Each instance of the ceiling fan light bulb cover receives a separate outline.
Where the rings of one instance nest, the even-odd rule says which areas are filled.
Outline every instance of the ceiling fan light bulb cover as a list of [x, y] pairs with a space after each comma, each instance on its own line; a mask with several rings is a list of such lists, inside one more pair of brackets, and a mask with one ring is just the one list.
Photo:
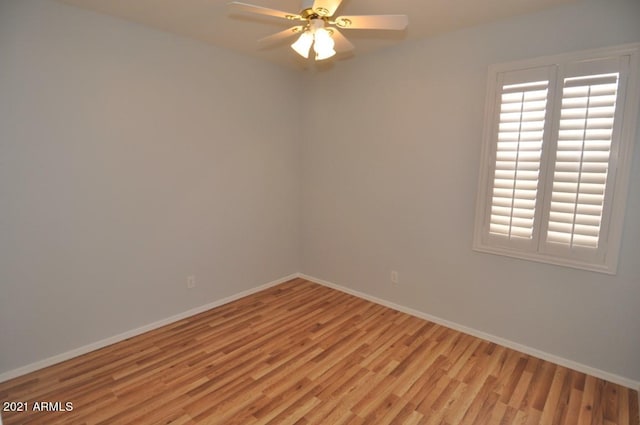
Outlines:
[[305, 59], [309, 57], [309, 53], [314, 40], [313, 35], [307, 31], [304, 31], [301, 35], [296, 42], [291, 45], [292, 49], [296, 51], [299, 55], [305, 58]]
[[318, 60], [322, 60], [327, 59], [335, 55], [336, 53], [336, 51], [332, 49], [330, 50], [324, 51], [321, 53], [316, 52], [316, 56], [315, 59]]
[[314, 50], [316, 53], [316, 60], [322, 60], [331, 57], [336, 54], [335, 48], [335, 42], [328, 31], [324, 28], [320, 28], [315, 31], [315, 39]]

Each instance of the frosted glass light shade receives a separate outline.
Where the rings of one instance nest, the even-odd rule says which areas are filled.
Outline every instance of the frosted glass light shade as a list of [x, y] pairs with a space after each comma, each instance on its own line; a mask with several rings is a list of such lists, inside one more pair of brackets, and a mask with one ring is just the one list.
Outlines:
[[309, 52], [314, 40], [314, 36], [310, 32], [306, 31], [301, 34], [301, 35], [296, 42], [291, 45], [292, 49], [296, 51], [300, 55], [305, 58], [309, 58]]
[[336, 51], [334, 49], [335, 43], [329, 32], [325, 28], [320, 28], [315, 30], [315, 39], [314, 50], [316, 53], [316, 60], [321, 60], [326, 59], [335, 55]]

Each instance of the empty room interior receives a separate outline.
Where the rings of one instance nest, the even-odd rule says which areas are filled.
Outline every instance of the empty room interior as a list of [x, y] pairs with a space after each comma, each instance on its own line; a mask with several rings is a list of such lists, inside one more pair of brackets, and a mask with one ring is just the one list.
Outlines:
[[[202, 0], [0, 0], [0, 424], [575, 424], [638, 425], [640, 374], [640, 77], [640, 4], [639, 0], [417, 1], [316, 0], [254, 0], [255, 5], [294, 13], [287, 19], [299, 21], [289, 35], [316, 37], [308, 60], [290, 48], [295, 36], [266, 46], [256, 40], [288, 29], [292, 24], [259, 8]], [[388, 31], [366, 28], [362, 15], [406, 15], [409, 26]], [[319, 34], [332, 35], [337, 55], [322, 59]]]

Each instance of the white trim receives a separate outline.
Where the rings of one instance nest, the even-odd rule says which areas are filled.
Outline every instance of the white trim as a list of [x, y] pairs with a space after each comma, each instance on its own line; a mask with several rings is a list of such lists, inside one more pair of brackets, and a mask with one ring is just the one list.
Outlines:
[[[630, 43], [622, 45], [536, 58], [527, 60], [490, 65], [487, 79], [483, 138], [481, 152], [472, 248], [476, 251], [613, 275], [617, 272], [618, 257], [622, 241], [624, 217], [626, 212], [626, 202], [629, 190], [633, 151], [636, 141], [638, 111], [640, 107], [640, 82], [637, 76], [640, 68], [640, 43]], [[550, 148], [543, 148], [539, 180], [544, 186], [539, 190], [534, 227], [544, 233], [548, 224], [549, 204], [554, 179], [545, 177], [544, 173], [553, 173], [553, 159], [549, 157], [550, 149], [555, 152], [562, 97], [562, 82], [567, 75], [566, 66], [588, 67], [594, 73], [593, 67], [601, 63], [609, 63], [614, 60], [619, 62], [616, 66], [620, 73], [614, 134], [607, 181], [606, 195], [603, 207], [599, 246], [595, 251], [587, 250], [579, 254], [577, 249], [557, 251], [552, 244], [537, 238], [535, 234], [527, 246], [507, 237], [501, 243], [490, 237], [488, 226], [492, 202], [492, 176], [495, 169], [495, 137], [497, 133], [497, 122], [500, 110], [500, 79], [503, 74], [522, 76], [522, 82], [527, 82], [531, 72], [541, 68], [557, 68], [557, 77], [549, 78], [550, 90], [556, 85], [555, 94], [550, 92], [548, 98], [554, 104], [548, 108], [554, 117], [548, 123], [549, 129], [545, 129], [545, 142]], [[628, 57], [629, 61], [625, 66], [622, 62], [622, 57]]]
[[375, 303], [461, 332], [535, 357], [544, 360], [626, 387], [632, 389], [638, 389], [640, 386], [640, 382], [635, 380], [598, 369], [570, 360], [490, 334], [444, 319], [407, 307], [358, 291], [350, 289], [334, 283], [303, 274], [298, 274], [298, 277]]
[[505, 62], [490, 65], [490, 69], [500, 72], [512, 70], [514, 64], [516, 64], [522, 69], [546, 66], [550, 64], [568, 62], [588, 61], [594, 58], [600, 58], [620, 56], [630, 54], [640, 47], [640, 42], [633, 42], [620, 45], [584, 50], [570, 52], [538, 57], [529, 59]]
[[69, 351], [8, 371], [0, 374], [0, 383], [38, 370], [73, 358], [141, 334], [220, 306], [299, 277], [298, 273], [290, 275], [242, 292], [212, 302], [146, 325]]
[[607, 265], [596, 264], [575, 260], [554, 256], [547, 254], [518, 251], [500, 246], [474, 245], [472, 250], [482, 253], [494, 254], [529, 261], [560, 266], [612, 275], [616, 274], [615, 270], [610, 269]]

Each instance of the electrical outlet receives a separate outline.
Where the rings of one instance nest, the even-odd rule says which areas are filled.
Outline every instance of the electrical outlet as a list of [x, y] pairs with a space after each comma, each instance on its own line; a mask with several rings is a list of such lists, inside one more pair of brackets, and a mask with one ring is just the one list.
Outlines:
[[196, 287], [196, 281], [195, 276], [188, 276], [187, 279], [187, 287], [188, 289], [192, 289]]
[[398, 285], [399, 283], [399, 275], [397, 271], [392, 270], [391, 272], [390, 279], [392, 284], [394, 285]]

